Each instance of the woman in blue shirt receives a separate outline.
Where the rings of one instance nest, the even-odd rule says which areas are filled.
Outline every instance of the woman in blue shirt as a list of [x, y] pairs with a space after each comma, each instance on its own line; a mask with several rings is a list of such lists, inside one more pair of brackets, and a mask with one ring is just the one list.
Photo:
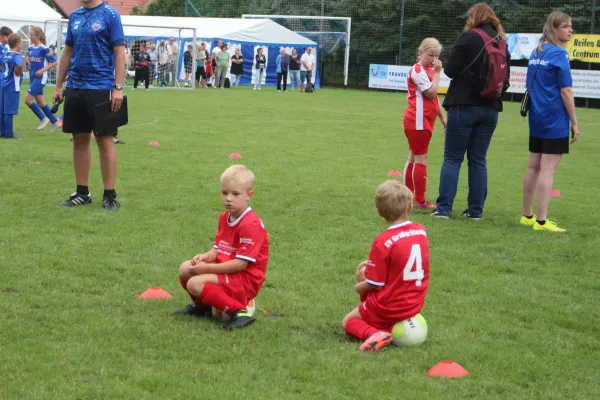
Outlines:
[[[568, 54], [565, 48], [573, 33], [571, 19], [566, 13], [554, 12], [548, 16], [539, 45], [530, 56], [526, 85], [530, 95], [529, 126], [530, 133], [529, 144], [530, 158], [523, 185], [523, 215], [520, 223], [539, 231], [565, 232], [565, 229], [559, 228], [556, 223], [547, 218], [547, 210], [556, 170], [563, 154], [569, 154], [569, 133], [571, 133], [571, 144], [578, 140], [579, 130], [575, 108], [571, 74]], [[537, 190], [537, 214], [533, 214], [533, 203]]]

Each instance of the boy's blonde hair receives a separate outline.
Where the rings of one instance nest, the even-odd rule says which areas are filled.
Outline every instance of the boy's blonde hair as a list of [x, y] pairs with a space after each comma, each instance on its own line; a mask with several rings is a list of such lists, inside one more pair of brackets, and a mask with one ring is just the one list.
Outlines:
[[398, 181], [391, 180], [383, 183], [378, 187], [375, 196], [375, 201], [378, 212], [386, 221], [391, 222], [403, 218], [408, 219], [413, 203], [413, 193], [403, 184]]
[[253, 173], [250, 169], [243, 165], [232, 165], [223, 172], [220, 178], [221, 185], [227, 182], [233, 182], [238, 184], [243, 185], [244, 189], [253, 189], [255, 177]]
[[7, 43], [10, 49], [14, 48], [19, 44], [21, 43], [21, 38], [19, 34], [17, 33], [13, 33], [8, 36], [8, 41]]
[[[441, 53], [442, 47], [440, 43], [437, 39], [433, 38], [425, 38], [421, 43], [418, 49], [418, 52], [426, 53], [428, 51], [432, 49], [439, 49]], [[420, 57], [418, 53], [417, 54], [417, 62], [420, 61]]]

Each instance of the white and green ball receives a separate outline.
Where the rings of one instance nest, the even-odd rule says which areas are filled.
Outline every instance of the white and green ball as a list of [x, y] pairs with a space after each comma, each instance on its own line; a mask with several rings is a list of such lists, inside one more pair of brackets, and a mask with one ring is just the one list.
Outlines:
[[413, 317], [395, 324], [392, 330], [393, 344], [400, 346], [414, 346], [422, 344], [427, 339], [428, 330], [426, 321], [421, 314], [418, 314]]

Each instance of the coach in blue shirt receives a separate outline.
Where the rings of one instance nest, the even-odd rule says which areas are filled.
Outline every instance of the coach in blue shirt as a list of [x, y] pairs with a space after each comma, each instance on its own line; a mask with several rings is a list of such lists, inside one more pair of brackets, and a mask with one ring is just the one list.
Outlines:
[[[565, 48], [573, 33], [571, 19], [567, 14], [560, 12], [553, 12], [547, 19], [538, 48], [531, 54], [528, 65], [526, 86], [530, 94], [529, 127], [530, 134], [529, 143], [530, 158], [523, 185], [523, 213], [521, 224], [529, 226], [538, 231], [565, 232], [557, 224], [547, 218], [547, 210], [552, 188], [554, 175], [563, 154], [569, 153], [569, 127], [572, 135], [571, 144], [579, 138], [579, 129], [575, 109], [569, 58]], [[533, 203], [537, 188], [537, 215], [533, 214]]]
[[[63, 94], [62, 87], [68, 72], [68, 80], [65, 96], [63, 132], [72, 133], [74, 146], [73, 153], [77, 190], [61, 205], [71, 207], [92, 203], [88, 186], [89, 171], [91, 159], [90, 150], [91, 133], [94, 128], [93, 106], [110, 101], [113, 111], [118, 111], [123, 102], [122, 85], [117, 83], [123, 82], [125, 71], [124, 34], [119, 14], [115, 9], [99, 0], [81, 0], [84, 5], [70, 15], [64, 48], [57, 78], [56, 90], [53, 96], [54, 102], [62, 100]], [[115, 130], [94, 132], [100, 155], [101, 170], [104, 184], [103, 207], [108, 210], [115, 210], [119, 208], [114, 188], [116, 177], [116, 153], [113, 141]]]

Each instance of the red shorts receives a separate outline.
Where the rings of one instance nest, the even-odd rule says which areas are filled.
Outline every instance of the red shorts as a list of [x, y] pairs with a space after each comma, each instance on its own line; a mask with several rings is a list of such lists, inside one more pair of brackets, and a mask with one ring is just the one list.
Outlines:
[[367, 323], [377, 329], [386, 331], [387, 332], [391, 332], [395, 323], [391, 323], [387, 320], [379, 317], [377, 315], [366, 308], [366, 302], [362, 302], [358, 307], [358, 309], [362, 319]]
[[415, 155], [427, 155], [428, 151], [429, 144], [432, 137], [432, 132], [425, 130], [405, 130], [405, 134], [408, 140], [410, 151]]
[[217, 274], [219, 284], [227, 294], [235, 299], [241, 303], [245, 305], [257, 295], [253, 290], [248, 290], [252, 288], [250, 288], [245, 279], [243, 275], [244, 274], [237, 273], [233, 274]]

